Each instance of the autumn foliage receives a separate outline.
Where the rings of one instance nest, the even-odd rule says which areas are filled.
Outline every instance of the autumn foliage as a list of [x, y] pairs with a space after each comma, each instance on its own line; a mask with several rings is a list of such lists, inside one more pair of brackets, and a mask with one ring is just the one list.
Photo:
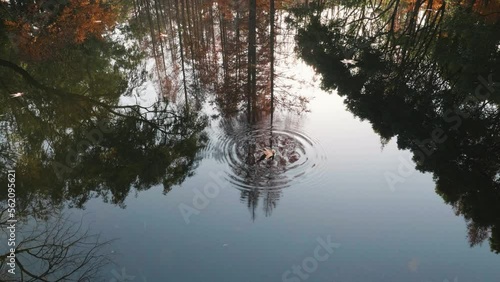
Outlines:
[[68, 46], [80, 44], [89, 38], [102, 38], [103, 33], [114, 26], [116, 18], [116, 14], [112, 6], [103, 4], [99, 2], [86, 0], [70, 0], [65, 6], [57, 7], [52, 10], [44, 9], [42, 1], [37, 1], [26, 8], [23, 12], [4, 22], [9, 32], [12, 36], [13, 41], [19, 52], [26, 60], [43, 60], [51, 58], [56, 55], [56, 51]]
[[426, 9], [436, 11], [442, 8], [456, 5], [473, 11], [482, 17], [484, 17], [486, 22], [491, 23], [496, 23], [500, 18], [500, 0], [475, 0], [453, 1], [448, 2], [443, 0], [408, 0], [403, 2], [407, 5], [407, 9], [404, 12], [406, 13], [412, 10], [417, 6], [423, 9]]

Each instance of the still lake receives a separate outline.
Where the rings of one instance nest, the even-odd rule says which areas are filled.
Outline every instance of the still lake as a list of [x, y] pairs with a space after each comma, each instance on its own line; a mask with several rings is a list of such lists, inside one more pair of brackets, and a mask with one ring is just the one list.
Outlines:
[[[0, 194], [0, 281], [158, 281], [363, 282], [367, 281], [476, 282], [500, 281], [500, 116], [499, 112], [500, 70], [500, 21], [497, 16], [500, 7], [496, 1], [472, 3], [420, 1], [313, 1], [302, 4], [275, 0], [276, 7], [253, 1], [229, 1], [164, 0], [105, 3], [66, 1], [47, 7], [12, 1], [1, 1], [0, 46], [0, 165], [3, 188], [8, 184], [7, 171], [15, 171], [15, 191]], [[8, 239], [16, 237], [15, 275], [10, 274]], [[17, 220], [15, 235], [7, 227], [13, 217]], [[9, 199], [15, 197], [15, 212], [9, 211]]]
[[310, 102], [311, 112], [301, 117], [301, 124], [297, 131], [316, 139], [325, 160], [321, 163], [322, 175], [317, 179], [303, 179], [280, 191], [270, 212], [266, 212], [265, 196], [260, 197], [250, 204], [248, 199], [242, 199], [242, 192], [229, 183], [196, 214], [191, 215], [187, 224], [179, 209], [180, 203], [193, 206], [194, 190], [202, 191], [208, 183], [216, 183], [210, 174], [231, 173], [230, 166], [207, 153], [193, 176], [164, 196], [162, 186], [127, 197], [124, 210], [105, 203], [98, 199], [88, 202], [85, 213], [93, 221], [92, 228], [112, 237], [121, 238], [113, 244], [114, 252], [122, 253], [116, 261], [118, 271], [124, 266], [127, 274], [135, 276], [138, 281], [299, 281], [294, 273], [288, 276], [289, 280], [282, 280], [283, 273], [296, 265], [301, 265], [306, 258], [313, 257], [318, 238], [331, 237], [331, 241], [340, 245], [324, 262], [319, 262], [317, 270], [310, 274], [309, 281], [497, 281], [500, 276], [498, 265], [500, 258], [489, 250], [488, 245], [470, 248], [466, 236], [466, 224], [435, 192], [435, 185], [430, 174], [423, 174], [411, 168], [404, 182], [396, 185], [392, 191], [383, 173], [397, 171], [403, 159], [407, 161], [412, 156], [407, 152], [398, 150], [395, 143], [391, 142], [382, 149], [379, 136], [375, 134], [368, 122], [362, 122], [346, 110], [340, 97], [316, 91], [317, 96]]

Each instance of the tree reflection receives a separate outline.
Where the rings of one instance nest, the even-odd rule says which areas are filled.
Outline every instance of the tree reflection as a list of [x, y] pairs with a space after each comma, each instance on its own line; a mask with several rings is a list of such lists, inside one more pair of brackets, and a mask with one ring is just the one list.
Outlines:
[[[256, 123], [248, 123], [248, 117], [244, 113], [234, 118], [222, 118], [219, 126], [223, 131], [224, 138], [221, 142], [220, 149], [215, 149], [215, 155], [217, 159], [221, 159], [228, 163], [230, 168], [228, 181], [241, 191], [240, 200], [248, 206], [252, 220], [256, 219], [258, 207], [262, 207], [265, 216], [270, 216], [282, 195], [283, 189], [291, 185], [292, 181], [296, 181], [302, 175], [295, 175], [289, 171], [301, 166], [298, 161], [304, 151], [303, 146], [294, 134], [285, 134], [283, 130], [289, 127], [296, 129], [298, 125], [292, 125], [290, 120], [279, 120], [279, 126], [275, 125], [272, 115], [262, 116]], [[275, 149], [275, 156], [271, 159], [259, 161], [264, 149]], [[278, 115], [280, 119], [283, 119], [283, 115]], [[282, 129], [276, 132], [276, 128]]]
[[[274, 71], [274, 65], [279, 63], [279, 51], [284, 45], [276, 44], [278, 36], [282, 36], [284, 1], [201, 1], [197, 0], [125, 1], [69, 1], [0, 1], [0, 100], [1, 151], [0, 168], [16, 168], [20, 189], [18, 196], [25, 206], [25, 215], [44, 217], [53, 209], [68, 205], [80, 208], [91, 198], [99, 198], [122, 207], [129, 192], [145, 190], [155, 185], [162, 185], [165, 193], [192, 175], [200, 159], [198, 152], [206, 145], [207, 137], [203, 132], [208, 120], [199, 112], [209, 93], [214, 95], [213, 103], [223, 118], [234, 118], [245, 127], [260, 128], [276, 108], [301, 112], [306, 111], [307, 99], [282, 90], [286, 85], [275, 85], [281, 74]], [[272, 136], [252, 141], [237, 153], [245, 155], [246, 161], [232, 167], [236, 175], [255, 185], [270, 187], [278, 182], [282, 187], [288, 180], [284, 175], [293, 150], [293, 138]], [[270, 170], [264, 163], [257, 165], [254, 157], [263, 147], [275, 146], [279, 156]], [[280, 193], [257, 191], [266, 196], [265, 213], [269, 215]], [[142, 91], [152, 85], [159, 95], [147, 105], [140, 101]], [[11, 97], [18, 92], [20, 97]]]
[[[52, 214], [52, 218], [42, 221], [33, 218], [28, 222], [16, 225], [16, 244], [15, 262], [16, 268], [15, 275], [7, 272], [10, 252], [0, 254], [0, 280], [5, 281], [96, 281], [101, 275], [101, 270], [107, 266], [111, 261], [109, 256], [110, 252], [108, 247], [111, 242], [104, 240], [97, 234], [92, 234], [89, 229], [84, 227], [82, 222], [73, 222], [69, 217], [62, 214]], [[2, 232], [8, 232], [4, 225], [7, 219], [7, 208], [2, 208], [0, 215], [0, 225], [2, 225]], [[1, 206], [6, 207], [6, 203]]]
[[[160, 90], [161, 96], [144, 103], [140, 90], [144, 89], [149, 73], [144, 67], [147, 54], [134, 36], [134, 28], [126, 25], [113, 27], [122, 10], [128, 10], [127, 4], [107, 1], [0, 1], [0, 168], [3, 174], [10, 169], [16, 170], [16, 217], [23, 229], [17, 229], [16, 263], [18, 270], [17, 277], [5, 272], [7, 253], [0, 253], [1, 281], [99, 281], [100, 271], [109, 261], [105, 248], [108, 242], [57, 212], [67, 207], [84, 208], [89, 199], [98, 198], [124, 208], [126, 199], [131, 192], [147, 190], [156, 185], [163, 185], [163, 192], [167, 193], [193, 174], [200, 160], [198, 152], [206, 145], [207, 138], [204, 132], [208, 119], [195, 108], [185, 107], [186, 103], [176, 103], [175, 98]], [[0, 197], [0, 225], [5, 224], [6, 193]], [[48, 2], [55, 2], [55, 7], [47, 7]]]
[[[4, 90], [3, 119], [6, 130], [2, 132], [8, 148], [18, 152], [3, 161], [3, 167], [15, 167], [21, 182], [21, 191], [29, 191], [33, 188], [58, 202], [69, 200], [77, 207], [81, 207], [90, 198], [99, 196], [116, 204], [122, 205], [131, 188], [142, 190], [161, 183], [167, 193], [173, 185], [180, 184], [187, 176], [191, 175], [198, 161], [197, 152], [207, 140], [202, 131], [206, 123], [204, 118], [194, 114], [188, 115], [182, 109], [178, 110], [162, 102], [146, 109], [140, 106], [113, 106], [85, 96], [66, 93], [61, 97], [48, 98], [48, 91], [41, 90], [30, 90], [30, 94], [21, 99], [10, 99]], [[55, 108], [71, 112], [65, 118], [48, 111]], [[40, 95], [43, 104], [37, 99], [36, 95]], [[29, 138], [19, 138], [25, 135]], [[29, 96], [35, 96], [32, 100]]]
[[105, 32], [114, 27], [118, 14], [111, 2], [85, 1], [72, 0], [58, 1], [14, 1], [2, 1], [1, 6], [2, 23], [10, 32], [10, 37], [19, 53], [27, 60], [36, 61], [51, 59], [59, 56], [59, 50], [79, 44], [91, 39], [101, 39]]
[[[303, 113], [306, 109], [308, 100], [287, 90], [287, 85], [274, 81], [279, 79], [281, 74], [275, 72], [274, 65], [279, 63], [279, 50], [286, 47], [284, 43], [277, 44], [277, 36], [284, 37], [284, 1], [208, 1], [186, 0], [164, 0], [162, 1], [135, 1], [134, 12], [135, 17], [131, 21], [132, 25], [143, 32], [143, 40], [148, 42], [148, 51], [155, 56], [155, 70], [161, 81], [168, 81], [168, 85], [176, 85], [175, 89], [184, 94], [184, 100], [189, 102], [192, 97], [198, 102], [203, 101], [207, 96], [200, 91], [212, 93], [214, 98], [211, 104], [216, 108], [221, 119], [221, 127], [224, 132], [224, 140], [235, 146], [234, 154], [217, 148], [215, 154], [220, 158], [228, 158], [232, 176], [242, 192], [241, 199], [247, 203], [254, 217], [258, 201], [263, 197], [265, 214], [270, 215], [282, 193], [275, 186], [285, 187], [290, 180], [285, 173], [289, 167], [290, 160], [294, 161], [293, 138], [288, 136], [273, 136], [272, 132], [255, 136], [251, 132], [263, 132], [272, 125], [271, 119], [275, 108]], [[272, 146], [277, 150], [279, 155], [272, 163], [268, 162], [257, 163], [256, 160], [263, 149]]]
[[[347, 108], [361, 119], [367, 119], [385, 142], [396, 136], [398, 148], [412, 150], [417, 170], [433, 173], [436, 184], [436, 192], [461, 215], [467, 220], [469, 243], [474, 246], [488, 239], [492, 250], [500, 253], [500, 222], [498, 217], [500, 204], [500, 151], [498, 145], [500, 140], [498, 103], [500, 87], [499, 80], [500, 53], [498, 48], [500, 39], [497, 3], [476, 1], [460, 3], [456, 2], [424, 1], [410, 2], [396, 0], [383, 3], [363, 2], [356, 6], [348, 5], [332, 7], [321, 6], [304, 18], [299, 9], [297, 15], [290, 20], [299, 28], [297, 39], [299, 55], [322, 75], [322, 84], [325, 89], [336, 89], [339, 95], [345, 96]], [[341, 61], [346, 58], [354, 60], [354, 64], [347, 64]], [[482, 12], [489, 9], [496, 11], [495, 16]]]
[[[26, 205], [24, 216], [30, 215], [42, 217], [55, 207], [60, 207], [66, 203], [81, 209], [89, 199], [98, 197], [123, 207], [125, 199], [132, 190], [141, 191], [156, 185], [162, 185], [165, 193], [192, 175], [200, 159], [197, 152], [205, 145], [207, 139], [203, 131], [207, 118], [196, 112], [189, 112], [182, 104], [156, 99], [147, 105], [137, 103], [137, 88], [143, 87], [146, 71], [139, 67], [145, 55], [135, 41], [125, 45], [106, 34], [100, 34], [106, 30], [90, 28], [90, 34], [80, 41], [70, 40], [41, 57], [27, 53], [22, 58], [23, 48], [13, 48], [18, 41], [14, 40], [20, 31], [18, 27], [6, 26], [4, 20], [0, 24], [0, 48], [5, 51], [0, 59], [0, 137], [2, 141], [0, 164], [4, 171], [15, 168], [19, 179], [17, 196], [21, 204]], [[14, 18], [21, 2], [12, 1], [8, 3], [1, 2], [3, 10]], [[54, 18], [49, 21], [58, 21], [59, 14], [52, 11], [46, 11], [34, 4], [26, 4], [26, 9], [34, 9], [41, 13]], [[83, 19], [96, 17], [86, 9], [79, 9], [72, 16]], [[97, 3], [70, 1], [57, 9], [71, 9], [72, 5], [97, 5]], [[67, 26], [60, 24], [57, 32], [72, 33], [73, 24]], [[136, 97], [136, 103], [128, 104], [122, 102], [129, 97]], [[34, 35], [30, 35], [30, 45], [41, 39]], [[133, 36], [124, 28], [121, 35], [126, 38]], [[23, 93], [20, 97], [12, 97], [11, 93]], [[28, 21], [38, 20], [33, 18], [27, 16]]]
[[203, 101], [206, 96], [198, 90], [202, 89], [214, 94], [213, 104], [220, 110], [221, 115], [235, 117], [239, 111], [246, 111], [252, 122], [256, 122], [260, 115], [271, 110], [271, 95], [276, 107], [291, 109], [301, 112], [306, 110], [307, 99], [289, 91], [282, 91], [286, 86], [281, 83], [278, 88], [274, 86], [275, 80], [280, 78], [281, 73], [275, 73], [274, 66], [280, 46], [275, 43], [277, 36], [286, 36], [280, 29], [284, 28], [283, 15], [284, 9], [282, 1], [273, 1], [272, 11], [268, 1], [224, 1], [164, 0], [162, 1], [136, 1], [134, 9], [136, 17], [131, 20], [132, 25], [143, 32], [143, 40], [149, 44], [150, 53], [155, 56], [156, 70], [160, 81], [166, 81], [165, 85], [171, 86], [183, 92], [186, 100], [193, 98], [197, 101]]

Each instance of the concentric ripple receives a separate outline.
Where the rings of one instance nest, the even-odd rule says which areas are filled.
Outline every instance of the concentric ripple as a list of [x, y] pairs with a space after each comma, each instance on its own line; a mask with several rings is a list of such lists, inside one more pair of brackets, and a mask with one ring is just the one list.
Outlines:
[[[287, 187], [297, 182], [307, 181], [311, 185], [322, 176], [323, 164], [326, 159], [324, 151], [318, 142], [302, 132], [291, 130], [266, 128], [268, 129], [250, 129], [232, 130], [233, 132], [218, 135], [209, 146], [218, 150], [214, 154], [215, 159], [228, 165], [226, 173], [228, 181], [242, 189], [279, 189]], [[268, 160], [258, 161], [263, 154], [263, 148], [272, 148], [276, 151], [274, 160]]]

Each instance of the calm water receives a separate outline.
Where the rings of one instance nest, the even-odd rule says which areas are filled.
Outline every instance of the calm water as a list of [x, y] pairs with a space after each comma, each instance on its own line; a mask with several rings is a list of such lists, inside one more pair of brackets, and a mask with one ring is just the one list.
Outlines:
[[[163, 0], [99, 4], [80, 1], [54, 2], [42, 1], [39, 7], [19, 1], [1, 1], [0, 46], [0, 164], [3, 188], [15, 180], [15, 189], [1, 193], [0, 281], [324, 281], [500, 281], [500, 192], [499, 188], [500, 140], [498, 100], [500, 73], [500, 2], [471, 3], [411, 2], [339, 2], [334, 4], [286, 5], [276, 2], [275, 23], [269, 20], [270, 7], [257, 2], [255, 16], [244, 1], [215, 2]], [[259, 161], [264, 149], [274, 149], [275, 157]], [[15, 263], [9, 265], [11, 241], [16, 242]], [[15, 213], [8, 209], [10, 205], [15, 197]]]

